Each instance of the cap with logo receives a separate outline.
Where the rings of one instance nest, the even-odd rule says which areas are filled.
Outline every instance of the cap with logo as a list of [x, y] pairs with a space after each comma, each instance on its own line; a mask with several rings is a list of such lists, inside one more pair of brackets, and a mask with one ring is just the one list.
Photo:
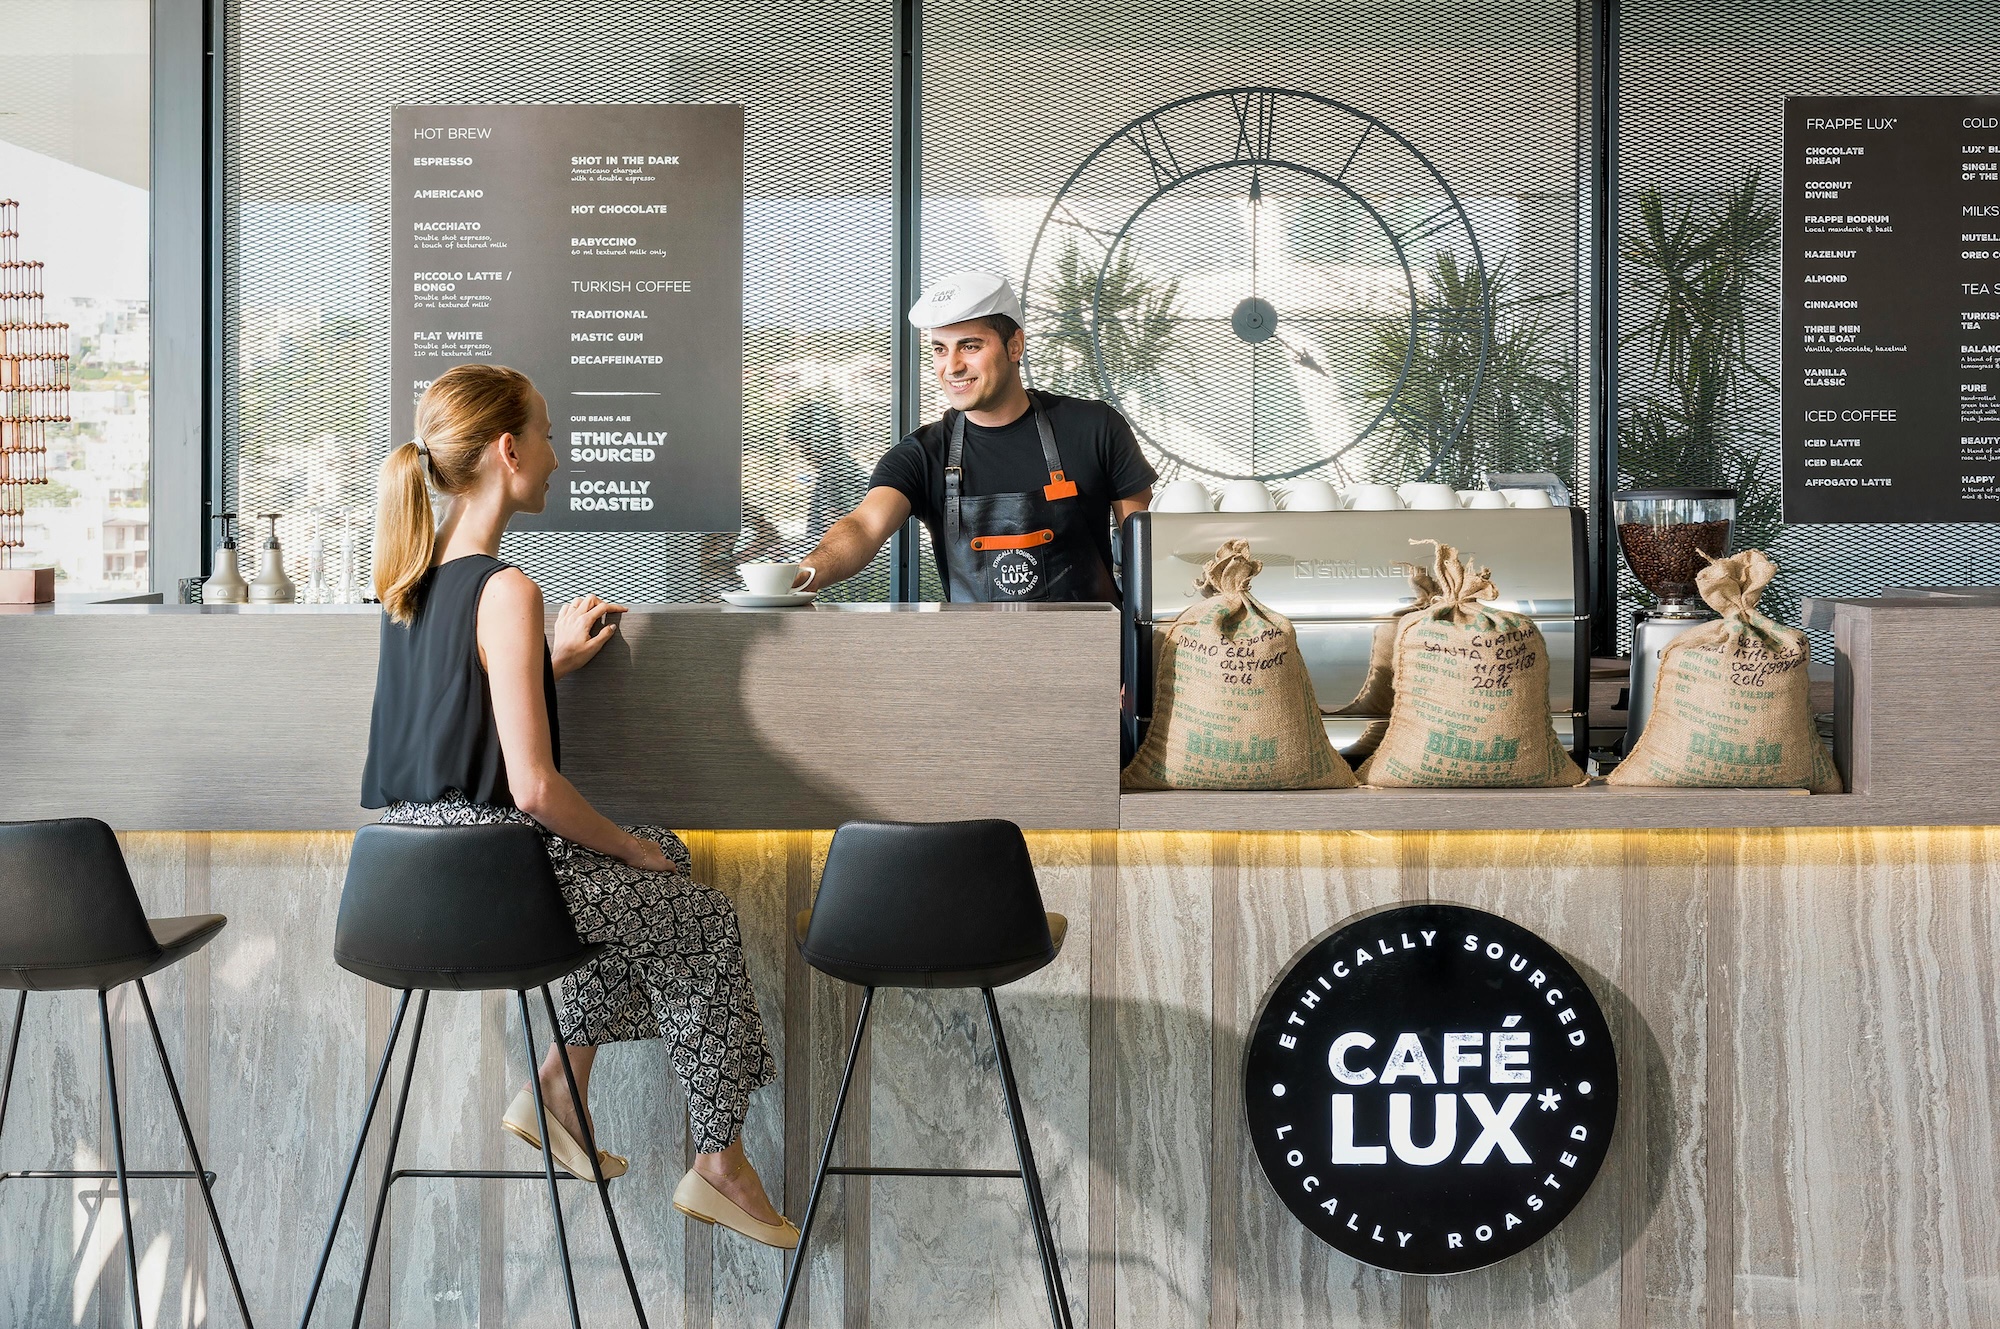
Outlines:
[[987, 272], [968, 271], [945, 275], [931, 284], [908, 312], [909, 323], [924, 330], [963, 322], [989, 315], [1004, 315], [1018, 324], [1024, 322], [1022, 306], [1011, 284], [1003, 277]]

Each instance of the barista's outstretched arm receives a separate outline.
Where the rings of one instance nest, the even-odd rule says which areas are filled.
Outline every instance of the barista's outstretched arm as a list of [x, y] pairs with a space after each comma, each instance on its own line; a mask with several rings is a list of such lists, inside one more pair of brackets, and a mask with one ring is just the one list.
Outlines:
[[908, 498], [894, 487], [878, 486], [870, 489], [861, 504], [834, 524], [803, 562], [817, 571], [807, 584], [807, 574], [801, 572], [798, 585], [816, 590], [844, 581], [867, 567], [890, 537], [905, 524], [912, 512]]

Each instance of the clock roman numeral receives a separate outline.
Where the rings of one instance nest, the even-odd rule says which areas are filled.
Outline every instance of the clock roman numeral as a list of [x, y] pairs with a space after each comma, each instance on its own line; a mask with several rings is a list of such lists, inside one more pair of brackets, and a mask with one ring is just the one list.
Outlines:
[[1448, 200], [1444, 205], [1421, 221], [1398, 233], [1398, 242], [1405, 245], [1413, 244], [1447, 228], [1457, 221], [1456, 204]]
[[1236, 160], [1269, 160], [1272, 152], [1273, 128], [1277, 98], [1276, 93], [1268, 90], [1253, 90], [1240, 93], [1232, 92], [1228, 95], [1239, 128], [1234, 155]]
[[1152, 173], [1156, 189], [1163, 190], [1178, 181], [1183, 175], [1175, 159], [1172, 149], [1156, 119], [1149, 117], [1124, 134], [1125, 140], [1143, 154]]
[[1338, 184], [1344, 179], [1363, 147], [1368, 141], [1375, 126], [1372, 119], [1364, 128], [1337, 175], [1334, 182]]

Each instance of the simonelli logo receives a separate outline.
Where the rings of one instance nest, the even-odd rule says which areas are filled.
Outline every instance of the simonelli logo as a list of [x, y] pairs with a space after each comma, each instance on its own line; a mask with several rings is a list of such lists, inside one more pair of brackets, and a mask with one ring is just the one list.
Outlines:
[[1298, 580], [1390, 580], [1406, 585], [1414, 565], [1402, 561], [1376, 562], [1336, 559], [1331, 560], [1297, 557], [1292, 560], [1292, 576]]
[[1293, 562], [1293, 577], [1300, 580], [1321, 579], [1346, 580], [1369, 579], [1386, 579], [1404, 582], [1409, 577], [1407, 565], [1396, 563], [1367, 563], [1350, 560], [1319, 560], [1299, 558]]
[[1553, 1230], [1583, 1197], [1605, 1158], [1617, 1112], [1617, 1065], [1606, 1021], [1583, 980], [1555, 949], [1523, 928], [1493, 914], [1457, 905], [1421, 904], [1357, 915], [1300, 953], [1273, 988], [1259, 1015], [1245, 1062], [1246, 1109], [1254, 1146], [1266, 1176], [1295, 1217], [1328, 1244], [1361, 1262], [1409, 1274], [1449, 1274], [1479, 1268], [1523, 1251]]

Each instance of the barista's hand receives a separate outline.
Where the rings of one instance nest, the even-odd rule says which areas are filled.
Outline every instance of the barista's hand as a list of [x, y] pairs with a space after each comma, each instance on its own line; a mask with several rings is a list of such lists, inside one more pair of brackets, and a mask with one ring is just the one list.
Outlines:
[[610, 603], [593, 594], [569, 601], [559, 611], [551, 641], [551, 653], [554, 672], [558, 678], [566, 676], [594, 658], [617, 630], [617, 616], [627, 611], [624, 606]]

